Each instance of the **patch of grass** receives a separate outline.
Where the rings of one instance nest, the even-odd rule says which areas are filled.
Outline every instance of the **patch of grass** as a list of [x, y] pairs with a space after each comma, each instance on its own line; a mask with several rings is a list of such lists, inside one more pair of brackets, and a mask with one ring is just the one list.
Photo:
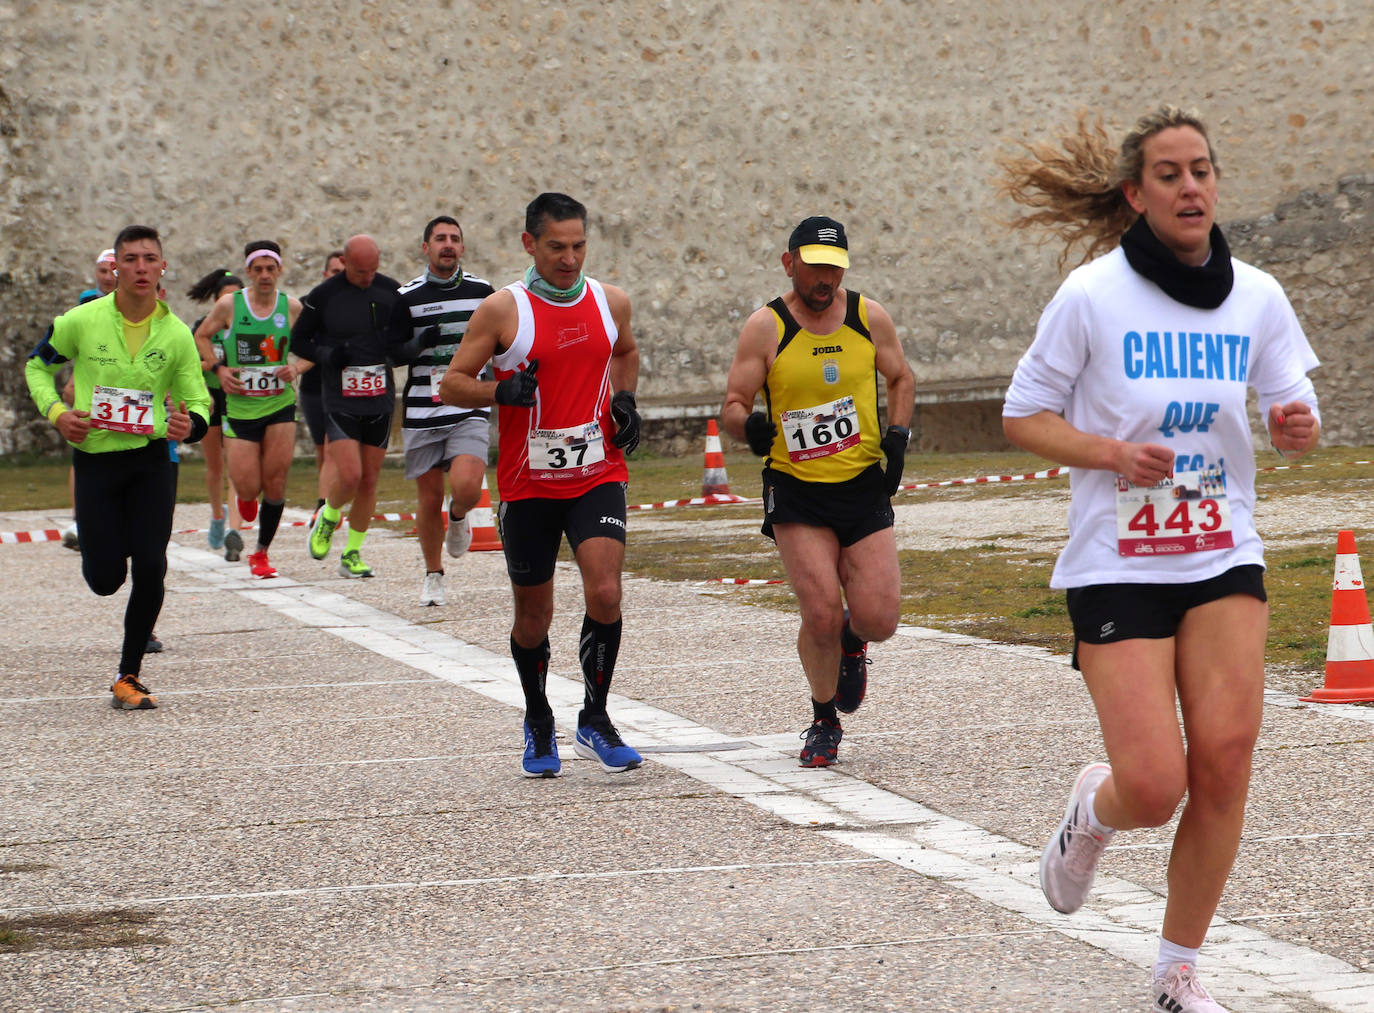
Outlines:
[[111, 911], [81, 912], [0, 919], [0, 953], [39, 950], [71, 950], [117, 948], [145, 945], [166, 945], [170, 940], [142, 931], [155, 919], [151, 913], [120, 909]]

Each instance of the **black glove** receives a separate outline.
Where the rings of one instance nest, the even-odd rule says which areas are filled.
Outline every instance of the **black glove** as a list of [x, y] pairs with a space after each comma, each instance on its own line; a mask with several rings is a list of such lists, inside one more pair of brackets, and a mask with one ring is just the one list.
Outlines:
[[752, 452], [759, 456], [764, 457], [768, 456], [778, 431], [777, 425], [763, 411], [754, 411], [746, 418], [745, 427], [746, 440]]
[[493, 398], [497, 404], [520, 407], [533, 407], [536, 403], [535, 398], [538, 382], [535, 375], [539, 361], [535, 358], [524, 371], [518, 372], [498, 382]]
[[391, 358], [398, 363], [415, 363], [428, 350], [439, 344], [441, 340], [440, 332], [437, 326], [432, 325], [405, 341], [392, 346]]
[[889, 426], [879, 445], [886, 456], [885, 484], [888, 496], [894, 496], [901, 483], [906, 451], [910, 435], [909, 429], [894, 425]]
[[611, 442], [615, 446], [623, 449], [626, 454], [632, 454], [639, 444], [641, 432], [641, 419], [637, 409], [635, 393], [623, 389], [614, 394], [610, 406], [611, 414], [618, 430]]

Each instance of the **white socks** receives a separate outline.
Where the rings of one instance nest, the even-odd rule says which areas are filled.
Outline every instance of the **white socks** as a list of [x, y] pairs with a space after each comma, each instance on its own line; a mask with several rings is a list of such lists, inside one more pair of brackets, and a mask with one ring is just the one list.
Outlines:
[[1170, 942], [1161, 936], [1157, 959], [1154, 965], [1153, 974], [1156, 979], [1162, 977], [1169, 967], [1176, 964], [1187, 964], [1196, 970], [1199, 950], [1195, 948], [1187, 948]]
[[1086, 807], [1088, 820], [1093, 829], [1105, 838], [1110, 836], [1116, 832], [1115, 829], [1104, 824], [1099, 820], [1095, 812], [1094, 801], [1097, 792], [1095, 788], [1092, 793], [1086, 800]]

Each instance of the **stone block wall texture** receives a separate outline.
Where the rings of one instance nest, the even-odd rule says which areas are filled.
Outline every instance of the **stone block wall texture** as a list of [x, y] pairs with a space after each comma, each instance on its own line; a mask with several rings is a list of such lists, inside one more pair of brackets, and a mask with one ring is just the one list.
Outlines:
[[524, 204], [541, 189], [566, 190], [591, 208], [589, 272], [630, 291], [647, 398], [720, 394], [742, 320], [787, 284], [778, 260], [791, 226], [808, 213], [831, 213], [848, 226], [854, 260], [846, 282], [890, 308], [920, 382], [1010, 375], [1059, 279], [1056, 253], [1002, 227], [1015, 210], [993, 192], [993, 156], [1070, 124], [1079, 108], [1098, 110], [1114, 137], [1161, 100], [1199, 107], [1210, 124], [1224, 168], [1219, 218], [1235, 238], [1236, 253], [1275, 273], [1287, 287], [1325, 366], [1316, 376], [1331, 441], [1369, 443], [1370, 229], [1374, 8], [1364, 0], [1224, 0], [1196, 5], [1087, 0], [818, 0], [803, 4], [755, 0], [423, 0], [413, 3], [283, 0], [262, 7], [227, 0], [0, 2], [0, 453], [56, 446], [55, 435], [23, 396], [22, 360], [49, 322], [89, 283], [93, 258], [127, 222], [151, 222], [164, 232], [172, 307], [190, 322], [201, 312], [183, 293], [207, 269], [238, 266], [245, 239], [276, 237], [286, 250], [288, 291], [303, 293], [318, 280], [323, 253], [356, 231], [379, 238], [385, 271], [402, 279], [419, 273], [421, 224], [436, 213], [453, 212], [466, 226], [468, 269], [503, 285], [526, 266], [519, 240]]

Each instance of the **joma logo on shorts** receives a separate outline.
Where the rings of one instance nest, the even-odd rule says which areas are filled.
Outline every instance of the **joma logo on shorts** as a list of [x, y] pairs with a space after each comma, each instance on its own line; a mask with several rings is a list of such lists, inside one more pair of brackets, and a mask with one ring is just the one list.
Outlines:
[[843, 352], [842, 346], [837, 346], [831, 345], [829, 346], [817, 346], [812, 349], [813, 357], [828, 354], [838, 354]]
[[625, 529], [625, 521], [617, 517], [607, 516], [603, 515], [600, 519], [600, 524], [609, 524], [620, 527], [621, 529]]

